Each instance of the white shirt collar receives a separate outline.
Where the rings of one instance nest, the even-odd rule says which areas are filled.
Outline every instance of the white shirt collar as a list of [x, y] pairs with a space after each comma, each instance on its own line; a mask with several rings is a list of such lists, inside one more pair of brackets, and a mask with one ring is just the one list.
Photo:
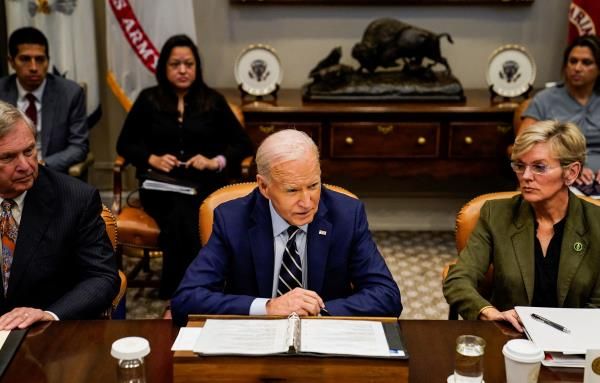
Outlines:
[[41, 105], [43, 93], [47, 82], [47, 78], [44, 79], [42, 83], [38, 88], [33, 91], [30, 92], [25, 90], [22, 86], [17, 77], [16, 82], [18, 93], [18, 100], [23, 101], [25, 101], [25, 95], [29, 93], [33, 94], [36, 98]]
[[[290, 224], [281, 217], [275, 209], [271, 201], [269, 199], [269, 206], [271, 215], [273, 234], [274, 238], [278, 236], [283, 232], [287, 230]], [[300, 225], [299, 229], [306, 233], [308, 224]]]
[[[27, 193], [27, 190], [20, 195], [12, 199], [16, 204], [19, 211], [22, 211], [23, 210], [24, 202], [25, 197]], [[4, 201], [4, 200], [5, 199], [0, 197], [0, 204]]]

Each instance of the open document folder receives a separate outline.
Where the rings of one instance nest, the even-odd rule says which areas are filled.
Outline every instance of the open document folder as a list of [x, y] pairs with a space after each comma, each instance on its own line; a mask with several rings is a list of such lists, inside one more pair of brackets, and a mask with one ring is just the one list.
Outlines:
[[[527, 335], [535, 344], [546, 352], [546, 360], [541, 363], [545, 365], [579, 367], [583, 367], [585, 353], [587, 349], [600, 349], [600, 333], [599, 329], [600, 319], [600, 309], [554, 308], [516, 306], [516, 310], [525, 328]], [[533, 317], [532, 313], [562, 327], [564, 331]], [[583, 354], [577, 357], [573, 354]]]
[[399, 327], [396, 322], [384, 323], [378, 321], [321, 319], [301, 319], [296, 316], [291, 316], [287, 319], [208, 319], [203, 328], [193, 349], [197, 353], [203, 355], [285, 355], [291, 354], [333, 356], [348, 356], [407, 359], [408, 357], [400, 337]]

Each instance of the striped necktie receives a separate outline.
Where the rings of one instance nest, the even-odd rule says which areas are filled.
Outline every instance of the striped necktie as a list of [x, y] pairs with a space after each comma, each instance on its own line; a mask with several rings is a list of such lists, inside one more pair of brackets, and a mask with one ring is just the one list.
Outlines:
[[296, 235], [300, 229], [295, 226], [291, 226], [287, 229], [288, 235], [288, 240], [283, 254], [279, 277], [277, 292], [277, 296], [280, 296], [292, 290], [297, 287], [302, 287], [302, 266], [300, 256], [297, 250], [296, 243]]
[[1, 204], [0, 227], [2, 247], [1, 261], [4, 296], [6, 296], [8, 286], [8, 282], [10, 275], [10, 271], [13, 259], [13, 255], [17, 238], [18, 230], [18, 226], [12, 214], [12, 209], [16, 204], [14, 200], [10, 199], [4, 199]]

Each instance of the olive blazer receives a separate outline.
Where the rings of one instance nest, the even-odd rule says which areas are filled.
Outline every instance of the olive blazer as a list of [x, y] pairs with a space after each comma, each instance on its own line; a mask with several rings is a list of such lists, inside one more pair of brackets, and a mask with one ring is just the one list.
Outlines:
[[[501, 311], [511, 309], [518, 305], [529, 306], [533, 300], [535, 272], [534, 265], [534, 214], [531, 206], [520, 194], [512, 198], [488, 201], [482, 206], [479, 220], [464, 249], [459, 255], [457, 264], [451, 267], [443, 285], [443, 292], [449, 304], [457, 308], [458, 313], [465, 319], [477, 319], [481, 309], [491, 304]], [[559, 307], [600, 307], [600, 208], [575, 196], [569, 192], [569, 204], [561, 248], [558, 276], [557, 295]], [[476, 288], [492, 263], [493, 267], [493, 285], [490, 297], [482, 297]]]

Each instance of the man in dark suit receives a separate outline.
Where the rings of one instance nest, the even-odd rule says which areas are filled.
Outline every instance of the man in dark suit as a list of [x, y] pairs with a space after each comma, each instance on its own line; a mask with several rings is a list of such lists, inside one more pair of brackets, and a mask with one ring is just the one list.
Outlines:
[[15, 70], [15, 74], [0, 79], [0, 100], [13, 104], [26, 113], [35, 124], [37, 129], [37, 147], [39, 158], [47, 167], [60, 172], [67, 173], [70, 166], [84, 160], [89, 150], [88, 131], [84, 90], [78, 84], [70, 80], [47, 73], [49, 64], [48, 42], [43, 33], [33, 27], [24, 27], [14, 31], [9, 38], [9, 60], [11, 67]]
[[7, 103], [0, 101], [0, 231], [2, 251], [0, 257], [2, 284], [0, 288], [0, 329], [25, 328], [38, 321], [49, 320], [97, 318], [111, 303], [119, 288], [119, 283], [115, 259], [100, 213], [101, 203], [98, 191], [93, 187], [73, 178], [53, 171], [38, 165], [36, 152], [35, 129], [21, 111]]
[[287, 315], [294, 312], [300, 315], [372, 316], [399, 316], [402, 309], [399, 289], [370, 235], [364, 207], [360, 201], [322, 187], [318, 150], [311, 138], [304, 133], [294, 130], [284, 130], [269, 136], [258, 149], [256, 159], [258, 170], [258, 188], [245, 197], [222, 204], [215, 210], [212, 236], [188, 269], [171, 303], [173, 316], [177, 323], [184, 323], [189, 313], [214, 314]]

